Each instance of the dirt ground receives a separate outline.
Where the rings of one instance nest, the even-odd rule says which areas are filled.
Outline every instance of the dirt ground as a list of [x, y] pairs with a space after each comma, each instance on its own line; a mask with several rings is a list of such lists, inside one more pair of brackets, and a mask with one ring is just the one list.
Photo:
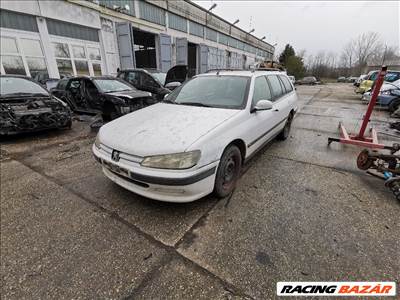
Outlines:
[[[351, 84], [328, 84], [314, 87], [297, 86], [301, 109], [294, 121], [290, 138], [284, 142], [274, 141], [246, 165], [237, 188], [231, 198], [218, 200], [211, 195], [190, 204], [169, 204], [146, 199], [123, 189], [106, 178], [92, 156], [91, 149], [96, 133], [91, 131], [87, 122], [74, 121], [72, 130], [28, 135], [4, 139], [1, 143], [1, 262], [3, 299], [41, 298], [70, 298], [199, 299], [276, 299], [276, 282], [281, 281], [400, 281], [400, 204], [378, 179], [357, 170], [355, 159], [361, 149], [337, 144], [327, 145], [327, 136], [337, 136], [337, 123], [342, 120], [350, 131], [357, 130], [366, 107], [354, 93]], [[378, 128], [380, 140], [388, 144], [400, 141], [395, 132], [388, 130], [389, 113], [378, 108], [374, 113], [372, 123]]]

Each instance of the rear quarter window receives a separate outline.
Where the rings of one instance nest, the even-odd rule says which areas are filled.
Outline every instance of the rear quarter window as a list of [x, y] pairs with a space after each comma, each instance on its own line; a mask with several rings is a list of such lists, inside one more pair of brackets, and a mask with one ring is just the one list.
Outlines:
[[291, 93], [289, 92], [293, 91], [293, 87], [292, 87], [291, 83], [290, 83], [288, 78], [284, 76], [280, 76], [281, 79], [285, 88], [286, 92], [287, 93]]

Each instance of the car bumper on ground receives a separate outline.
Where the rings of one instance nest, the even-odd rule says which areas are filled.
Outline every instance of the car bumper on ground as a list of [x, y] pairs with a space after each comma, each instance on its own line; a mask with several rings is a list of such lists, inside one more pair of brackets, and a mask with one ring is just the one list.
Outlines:
[[168, 170], [145, 168], [138, 163], [122, 159], [117, 162], [113, 161], [107, 153], [98, 149], [94, 144], [92, 150], [97, 161], [102, 164], [103, 173], [112, 181], [128, 190], [148, 198], [168, 202], [190, 202], [202, 198], [213, 191], [217, 167], [219, 162], [217, 161], [195, 170]]

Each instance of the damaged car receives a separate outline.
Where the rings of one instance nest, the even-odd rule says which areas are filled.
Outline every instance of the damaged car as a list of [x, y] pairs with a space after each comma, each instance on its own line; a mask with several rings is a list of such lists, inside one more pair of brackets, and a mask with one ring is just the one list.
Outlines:
[[60, 80], [56, 88], [51, 90], [52, 94], [66, 102], [74, 112], [85, 114], [101, 114], [104, 121], [109, 121], [117, 118], [123, 115], [156, 103], [150, 93], [142, 91], [136, 89], [128, 83], [120, 79], [106, 76], [98, 77], [92, 77], [84, 76]]
[[68, 106], [62, 101], [52, 95], [40, 85], [28, 77], [15, 75], [0, 75], [0, 135], [6, 135], [50, 129], [58, 128], [62, 129], [71, 127], [71, 112]]
[[146, 91], [151, 93], [156, 100], [162, 100], [166, 94], [170, 93], [171, 91], [180, 86], [183, 82], [187, 80], [188, 70], [187, 65], [177, 65], [172, 68], [166, 73], [163, 73], [155, 69], [130, 69], [119, 71], [117, 77], [126, 81], [132, 85], [136, 88], [140, 90]]

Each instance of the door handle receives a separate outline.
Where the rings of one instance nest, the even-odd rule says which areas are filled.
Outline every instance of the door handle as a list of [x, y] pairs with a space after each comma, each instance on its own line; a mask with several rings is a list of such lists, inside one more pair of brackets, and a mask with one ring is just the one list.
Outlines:
[[274, 112], [278, 112], [280, 110], [278, 109], [274, 109]]

